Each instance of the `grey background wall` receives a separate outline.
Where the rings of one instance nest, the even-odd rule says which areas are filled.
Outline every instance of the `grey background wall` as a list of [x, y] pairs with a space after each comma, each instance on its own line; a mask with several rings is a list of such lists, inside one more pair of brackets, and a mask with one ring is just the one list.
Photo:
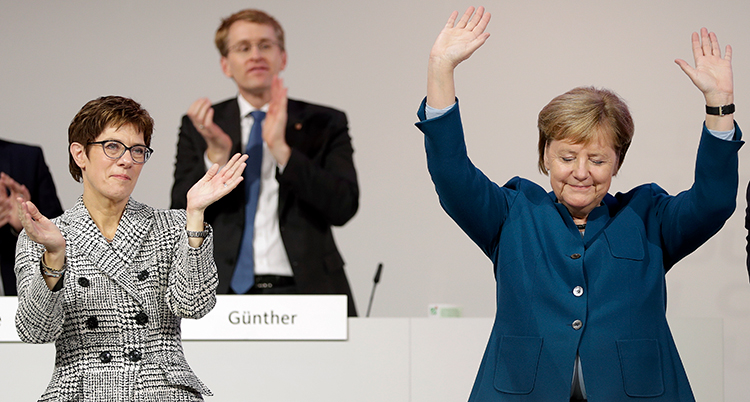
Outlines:
[[[291, 96], [334, 106], [348, 112], [361, 188], [360, 211], [350, 223], [335, 231], [360, 310], [366, 310], [375, 267], [383, 261], [384, 273], [376, 295], [372, 316], [424, 317], [429, 303], [450, 303], [462, 306], [465, 316], [482, 317], [494, 315], [494, 281], [490, 262], [440, 209], [426, 170], [421, 135], [414, 127], [415, 111], [425, 92], [426, 59], [431, 45], [452, 9], [464, 10], [470, 3], [455, 1], [267, 1], [131, 0], [118, 2], [76, 1], [61, 2], [43, 1], [13, 2], [4, 0], [0, 17], [0, 136], [11, 140], [42, 145], [65, 209], [73, 205], [82, 188], [67, 173], [66, 132], [71, 118], [87, 100], [111, 93], [137, 98], [155, 117], [154, 156], [144, 169], [134, 197], [155, 207], [168, 208], [179, 119], [193, 100], [204, 95], [215, 101], [235, 96], [234, 84], [221, 74], [212, 36], [221, 18], [243, 7], [260, 7], [278, 18], [286, 29], [289, 64], [283, 75]], [[520, 2], [485, 1], [493, 16], [488, 43], [458, 69], [457, 81], [470, 154], [475, 163], [500, 184], [517, 174], [549, 187], [547, 178], [536, 172], [536, 113], [554, 96], [580, 84], [612, 88], [628, 101], [636, 123], [636, 136], [622, 170], [611, 186], [614, 193], [653, 180], [673, 194], [690, 186], [703, 112], [703, 98], [672, 60], [679, 57], [692, 62], [690, 34], [704, 26], [717, 32], [721, 43], [734, 46], [737, 121], [750, 131], [750, 29], [747, 24], [750, 2], [731, 0], [711, 6], [700, 0], [565, 1], [535, 0]], [[668, 273], [670, 316], [723, 318], [725, 335], [725, 387], [727, 400], [742, 400], [750, 391], [750, 313], [750, 286], [745, 266], [744, 194], [750, 172], [742, 163], [738, 210], [718, 235]]]

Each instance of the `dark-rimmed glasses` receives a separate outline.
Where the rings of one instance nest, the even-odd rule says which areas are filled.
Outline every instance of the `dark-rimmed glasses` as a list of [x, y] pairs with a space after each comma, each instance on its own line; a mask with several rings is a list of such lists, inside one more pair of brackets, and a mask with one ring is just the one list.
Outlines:
[[152, 148], [142, 145], [135, 145], [131, 147], [128, 147], [120, 141], [114, 140], [104, 140], [106, 141], [89, 142], [88, 145], [93, 145], [97, 144], [101, 145], [104, 153], [109, 159], [117, 160], [124, 155], [125, 151], [129, 151], [133, 162], [137, 164], [143, 164], [147, 162], [153, 152]]

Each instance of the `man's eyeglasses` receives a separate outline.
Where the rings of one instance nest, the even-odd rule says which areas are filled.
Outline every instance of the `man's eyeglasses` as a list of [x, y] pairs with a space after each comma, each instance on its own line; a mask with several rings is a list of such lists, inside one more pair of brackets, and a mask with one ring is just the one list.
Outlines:
[[115, 140], [105, 140], [107, 141], [89, 142], [88, 145], [100, 144], [101, 145], [105, 155], [112, 160], [116, 160], [124, 155], [125, 151], [129, 151], [133, 162], [137, 164], [142, 164], [147, 162], [153, 152], [152, 148], [142, 145], [135, 145], [131, 147], [125, 146], [122, 142]]
[[236, 53], [242, 56], [247, 56], [252, 52], [252, 48], [255, 46], [260, 54], [265, 55], [271, 52], [278, 44], [275, 42], [268, 40], [263, 40], [255, 44], [247, 41], [242, 41], [232, 46], [228, 47], [228, 51]]

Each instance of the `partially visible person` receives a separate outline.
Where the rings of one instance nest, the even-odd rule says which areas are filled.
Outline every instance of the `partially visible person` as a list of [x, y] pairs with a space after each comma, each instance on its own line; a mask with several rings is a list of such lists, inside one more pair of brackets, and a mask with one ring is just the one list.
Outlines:
[[184, 208], [186, 192], [214, 162], [223, 165], [232, 153], [243, 152], [249, 154], [245, 184], [206, 210], [206, 221], [214, 227], [216, 239], [215, 256], [219, 274], [218, 293], [241, 294], [347, 294], [349, 316], [356, 316], [356, 308], [344, 268], [344, 261], [334, 241], [332, 227], [345, 225], [358, 210], [359, 191], [346, 115], [335, 109], [288, 98], [278, 75], [286, 68], [287, 58], [283, 28], [274, 18], [260, 10], [246, 9], [233, 14], [223, 20], [215, 35], [223, 73], [235, 82], [238, 92], [236, 97], [214, 104], [204, 98], [196, 100], [189, 108], [180, 128], [172, 192], [171, 208]]
[[51, 218], [59, 216], [63, 212], [52, 177], [46, 164], [41, 147], [10, 142], [0, 139], [0, 296], [17, 296], [14, 268], [16, 245], [18, 235], [22, 228], [16, 209], [16, 198], [20, 197], [37, 205], [41, 213]]
[[245, 156], [234, 155], [220, 172], [216, 164], [188, 191], [186, 210], [156, 210], [132, 199], [131, 195], [143, 168], [153, 151], [150, 147], [153, 119], [138, 103], [128, 98], [108, 96], [89, 101], [73, 119], [68, 130], [70, 172], [75, 180], [83, 182], [83, 193], [74, 206], [51, 221], [31, 202], [18, 198], [23, 229], [19, 236], [15, 269], [18, 280], [17, 332], [24, 342], [35, 343], [55, 342], [56, 356], [52, 378], [40, 401], [199, 401], [211, 393], [190, 369], [183, 354], [180, 336], [181, 318], [201, 318], [214, 307], [217, 276], [213, 255], [213, 232], [204, 222], [205, 208], [235, 188], [242, 180]]
[[738, 151], [742, 145], [740, 128], [734, 123], [734, 95], [731, 46], [722, 54], [716, 35], [704, 28], [691, 36], [695, 68], [679, 58], [676, 62], [702, 94], [707, 105], [697, 153], [693, 187], [673, 196], [655, 184], [644, 184], [624, 193], [609, 194], [610, 184], [621, 167], [635, 130], [626, 102], [610, 90], [579, 86], [553, 99], [538, 114], [538, 168], [549, 177], [551, 192], [528, 180], [516, 176], [501, 186], [491, 181], [468, 158], [454, 82], [454, 69], [487, 41], [490, 14], [471, 6], [459, 20], [457, 11], [451, 15], [432, 47], [428, 64], [427, 95], [419, 108], [417, 125], [424, 134], [428, 168], [442, 207], [493, 262], [497, 289], [495, 321], [469, 401], [664, 401], [695, 401], [666, 318], [666, 272], [718, 232], [735, 209], [738, 186]]

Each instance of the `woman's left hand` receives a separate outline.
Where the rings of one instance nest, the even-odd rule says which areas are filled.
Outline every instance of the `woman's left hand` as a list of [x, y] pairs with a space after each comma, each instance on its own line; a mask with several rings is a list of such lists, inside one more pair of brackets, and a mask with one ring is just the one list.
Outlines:
[[247, 155], [242, 155], [238, 153], [233, 156], [220, 171], [218, 164], [214, 164], [198, 182], [190, 188], [187, 194], [187, 210], [189, 215], [193, 212], [203, 213], [206, 208], [233, 190], [243, 179], [243, 174], [246, 164]]
[[732, 56], [732, 48], [728, 44], [725, 48], [724, 58], [721, 54], [721, 49], [715, 33], [709, 32], [706, 28], [702, 28], [699, 34], [693, 31], [692, 38], [692, 49], [695, 62], [695, 68], [691, 67], [687, 62], [681, 59], [676, 59], [675, 61], [704, 95], [708, 106], [721, 106], [733, 103], [733, 75], [731, 62]]

